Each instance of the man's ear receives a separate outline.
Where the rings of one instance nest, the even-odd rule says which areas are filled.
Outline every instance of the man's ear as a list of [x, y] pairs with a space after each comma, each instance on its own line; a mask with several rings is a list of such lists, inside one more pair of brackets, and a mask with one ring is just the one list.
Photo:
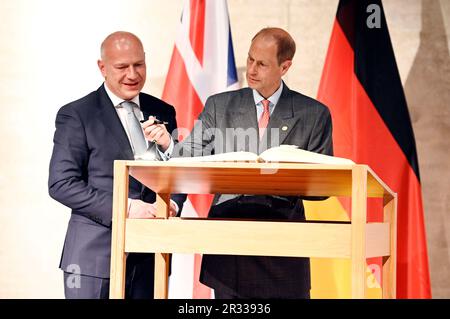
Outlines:
[[97, 63], [98, 67], [101, 72], [103, 77], [106, 78], [106, 74], [105, 65], [103, 61], [102, 60], [98, 60]]
[[282, 76], [284, 76], [292, 64], [292, 60], [287, 60], [283, 62], [282, 61], [281, 66]]

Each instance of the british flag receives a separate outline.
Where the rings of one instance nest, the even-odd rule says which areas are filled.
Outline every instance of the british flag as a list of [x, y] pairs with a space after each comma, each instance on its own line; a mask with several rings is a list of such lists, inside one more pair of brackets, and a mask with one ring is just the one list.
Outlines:
[[[193, 128], [194, 122], [201, 112], [208, 97], [216, 93], [239, 88], [238, 78], [235, 63], [227, 4], [226, 0], [189, 0], [184, 2], [179, 28], [163, 92], [162, 99], [175, 107], [177, 112], [177, 120], [180, 141]], [[211, 290], [198, 281], [201, 261], [201, 256], [174, 254], [172, 260], [172, 273], [169, 283], [169, 298], [177, 298], [190, 299], [211, 297]], [[212, 200], [212, 195], [200, 195], [190, 194], [183, 208], [182, 217], [206, 217]]]

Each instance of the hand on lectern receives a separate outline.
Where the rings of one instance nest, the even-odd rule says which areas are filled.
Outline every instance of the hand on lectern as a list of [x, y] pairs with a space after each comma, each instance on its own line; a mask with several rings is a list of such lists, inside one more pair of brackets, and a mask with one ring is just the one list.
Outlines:
[[[151, 204], [137, 199], [129, 199], [130, 202], [128, 214], [128, 218], [143, 219], [155, 218], [157, 214], [156, 202]], [[178, 208], [175, 202], [171, 200], [170, 203], [170, 209], [169, 216], [172, 217], [176, 216]]]

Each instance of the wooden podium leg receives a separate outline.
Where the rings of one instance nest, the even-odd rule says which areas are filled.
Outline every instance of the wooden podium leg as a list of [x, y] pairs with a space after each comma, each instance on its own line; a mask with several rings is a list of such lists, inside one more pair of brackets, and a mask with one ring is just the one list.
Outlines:
[[[154, 299], [168, 299], [168, 286], [169, 264], [170, 260], [169, 258], [169, 254], [159, 253], [155, 253], [155, 264]], [[169, 218], [170, 200], [170, 194], [157, 194], [156, 202], [157, 208], [157, 217], [162, 218]]]
[[397, 225], [396, 221], [397, 211], [397, 197], [395, 197], [384, 206], [384, 221], [390, 223], [390, 256], [383, 257], [382, 290], [383, 298], [388, 299], [396, 299], [396, 248]]
[[110, 290], [110, 298], [115, 299], [124, 299], [125, 295], [125, 285], [126, 257], [124, 249], [125, 247], [125, 224], [127, 208], [128, 194], [128, 186], [129, 170], [127, 165], [121, 161], [114, 161], [114, 177], [113, 200], [112, 236], [111, 247]]
[[366, 286], [366, 236], [365, 232], [366, 228], [367, 200], [367, 170], [365, 166], [357, 165], [352, 168], [352, 201], [351, 224], [351, 263], [352, 285], [352, 298], [357, 299], [361, 299], [365, 298]]

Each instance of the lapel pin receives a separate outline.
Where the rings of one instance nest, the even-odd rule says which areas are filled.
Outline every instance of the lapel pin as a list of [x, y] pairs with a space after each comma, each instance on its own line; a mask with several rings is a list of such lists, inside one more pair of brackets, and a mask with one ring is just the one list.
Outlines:
[[281, 128], [283, 132], [284, 131], [285, 131], [289, 128], [286, 126], [284, 126]]

